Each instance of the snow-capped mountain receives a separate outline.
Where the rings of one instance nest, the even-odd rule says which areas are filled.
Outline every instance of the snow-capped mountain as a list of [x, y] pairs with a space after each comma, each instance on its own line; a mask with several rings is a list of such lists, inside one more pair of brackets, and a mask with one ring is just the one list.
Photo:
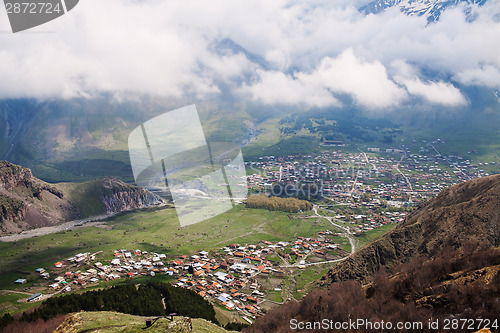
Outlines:
[[470, 6], [475, 5], [481, 6], [488, 0], [374, 0], [361, 8], [362, 11], [366, 13], [379, 13], [391, 7], [399, 7], [401, 11], [408, 15], [426, 16], [429, 22], [437, 21], [443, 11], [449, 8], [460, 5], [465, 5], [466, 11], [469, 12]]

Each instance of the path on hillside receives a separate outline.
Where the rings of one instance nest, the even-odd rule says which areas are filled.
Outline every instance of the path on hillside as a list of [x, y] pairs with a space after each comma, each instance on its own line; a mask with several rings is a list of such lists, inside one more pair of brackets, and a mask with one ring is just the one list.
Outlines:
[[12, 290], [0, 290], [0, 292], [9, 293], [14, 293], [26, 295], [31, 295], [34, 293], [24, 292]]
[[[351, 247], [351, 253], [344, 257], [332, 260], [310, 263], [305, 263], [301, 265], [299, 260], [295, 264], [290, 264], [286, 259], [279, 255], [279, 256], [285, 264], [280, 266], [280, 268], [290, 269], [293, 268], [302, 268], [317, 265], [336, 263], [346, 260], [348, 257], [356, 251], [356, 242], [350, 231], [348, 227], [344, 227], [334, 222], [332, 217], [324, 216], [319, 214], [317, 210], [318, 206], [314, 204], [313, 209], [315, 214], [314, 217], [318, 217], [327, 219], [332, 225], [341, 230], [340, 236], [344, 237], [348, 239]], [[296, 288], [297, 282], [295, 278], [295, 275], [290, 272], [291, 282], [291, 286], [283, 286], [282, 291], [282, 298], [285, 302], [290, 300], [294, 300], [293, 291]], [[306, 257], [301, 259], [303, 260], [307, 259], [307, 255]], [[259, 271], [254, 275], [258, 275]]]
[[[0, 290], [0, 292], [9, 293], [14, 293], [29, 296], [30, 296], [36, 293], [32, 292], [24, 292], [13, 290]], [[60, 292], [61, 294], [64, 290], [64, 288], [61, 288], [61, 289], [54, 293], [50, 294], [42, 294], [41, 299], [42, 300], [44, 300], [59, 294]], [[21, 300], [22, 302], [22, 299]]]
[[372, 169], [375, 171], [377, 171], [378, 170], [375, 164], [370, 162], [366, 153], [360, 149], [358, 148], [359, 151], [363, 154], [367, 164], [371, 164], [372, 165]]

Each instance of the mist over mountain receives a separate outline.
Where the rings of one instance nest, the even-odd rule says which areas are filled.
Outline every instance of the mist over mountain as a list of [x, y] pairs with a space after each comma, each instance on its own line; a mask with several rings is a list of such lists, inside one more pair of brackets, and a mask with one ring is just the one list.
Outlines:
[[[179, 100], [189, 98], [198, 100], [229, 99], [272, 105], [307, 108], [341, 106], [346, 96], [358, 107], [369, 112], [375, 112], [418, 104], [439, 107], [462, 107], [468, 104], [468, 97], [463, 91], [464, 87], [488, 87], [493, 93], [500, 88], [499, 53], [498, 44], [500, 7], [496, 1], [428, 1], [341, 1], [330, 4], [314, 2], [293, 2], [282, 0], [269, 4], [264, 2], [222, 1], [216, 5], [197, 2], [176, 4], [155, 0], [147, 3], [136, 1], [113, 4], [90, 0], [61, 19], [46, 24], [57, 34], [3, 36], [0, 81], [0, 98], [92, 98], [107, 93], [122, 99], [134, 94], [164, 97]], [[435, 18], [434, 24], [428, 24], [427, 18]], [[103, 12], [114, 12], [112, 17], [106, 16]], [[7, 20], [0, 26], [6, 29]], [[113, 38], [118, 35], [128, 38]]]
[[[31, 168], [36, 176], [50, 182], [90, 180], [96, 177], [112, 176], [127, 181], [133, 181], [128, 152], [128, 136], [132, 130], [145, 121], [163, 113], [196, 102], [204, 132], [209, 142], [229, 142], [244, 146], [257, 132], [261, 124], [268, 119], [275, 118], [285, 121], [289, 114], [300, 115], [300, 123], [288, 124], [299, 129], [303, 127], [308, 118], [323, 118], [342, 123], [350, 128], [351, 139], [368, 144], [376, 144], [375, 138], [384, 134], [364, 135], [356, 129], [382, 119], [400, 128], [398, 132], [406, 139], [424, 129], [427, 136], [445, 139], [450, 143], [450, 153], [460, 155], [473, 151], [479, 154], [489, 154], [493, 156], [500, 154], [491, 143], [498, 137], [497, 125], [500, 120], [500, 103], [489, 88], [462, 87], [462, 94], [467, 97], [468, 104], [460, 107], [433, 106], [428, 104], [419, 104], [415, 100], [413, 106], [403, 106], [371, 112], [359, 107], [352, 98], [344, 97], [342, 106], [308, 108], [303, 106], [268, 105], [264, 103], [239, 101], [229, 94], [219, 98], [201, 100], [186, 98], [178, 99], [140, 95], [120, 100], [108, 93], [90, 98], [53, 99], [41, 100], [30, 98], [0, 100], [0, 154], [0, 158]], [[332, 131], [342, 132], [341, 128], [331, 127]], [[470, 135], [479, 131], [482, 136]], [[324, 139], [324, 135], [319, 134], [319, 140]], [[318, 134], [313, 130], [311, 134]]]

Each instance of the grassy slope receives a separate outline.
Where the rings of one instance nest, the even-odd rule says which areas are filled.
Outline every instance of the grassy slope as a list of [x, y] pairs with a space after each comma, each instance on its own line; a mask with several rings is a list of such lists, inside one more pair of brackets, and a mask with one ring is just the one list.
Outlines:
[[[97, 331], [105, 333], [118, 332], [143, 332], [146, 328], [145, 319], [149, 317], [144, 317], [105, 311], [107, 312], [84, 312], [72, 314], [55, 332], [80, 332]], [[229, 332], [218, 326], [203, 319], [192, 319], [193, 332], [205, 333], [218, 333]], [[173, 324], [169, 319], [161, 318], [146, 330], [149, 332], [186, 332], [183, 330], [178, 330], [174, 328], [169, 328]], [[182, 321], [182, 317], [178, 317], [173, 321], [178, 322]]]
[[200, 250], [217, 249], [232, 243], [257, 243], [263, 240], [275, 241], [292, 240], [299, 236], [307, 237], [314, 236], [318, 231], [333, 230], [331, 225], [326, 220], [320, 221], [313, 225], [313, 220], [289, 220], [286, 213], [256, 209], [248, 209], [240, 205], [231, 210], [204, 222], [180, 228], [174, 209], [165, 209], [153, 211], [141, 211], [114, 217], [108, 224], [107, 229], [95, 227], [88, 227], [22, 240], [12, 243], [0, 243], [0, 288], [14, 288], [12, 277], [17, 277], [25, 271], [32, 272], [39, 267], [48, 267], [61, 258], [67, 258], [79, 252], [96, 252], [101, 250], [109, 253], [113, 250], [122, 248], [133, 249], [139, 248], [145, 250], [175, 255], [193, 253]]
[[63, 183], [57, 184], [57, 187], [62, 190], [68, 200], [80, 208], [85, 216], [91, 216], [98, 215], [106, 213], [106, 208], [104, 204], [100, 199], [95, 191], [95, 187], [97, 186], [99, 181], [93, 181], [81, 183]]
[[259, 130], [260, 132], [257, 138], [243, 149], [243, 154], [250, 156], [256, 156], [261, 155], [264, 149], [273, 145], [279, 143], [281, 135], [279, 128], [279, 118], [274, 118], [266, 121], [259, 126]]

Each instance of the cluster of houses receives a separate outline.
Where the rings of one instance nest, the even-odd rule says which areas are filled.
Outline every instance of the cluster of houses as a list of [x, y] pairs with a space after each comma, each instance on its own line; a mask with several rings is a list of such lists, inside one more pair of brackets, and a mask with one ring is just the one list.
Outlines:
[[[137, 276], [154, 276], [158, 274], [172, 276], [171, 281], [175, 286], [194, 290], [201, 296], [230, 310], [239, 311], [244, 318], [262, 315], [263, 310], [261, 304], [267, 301], [269, 286], [262, 283], [272, 276], [280, 278], [286, 274], [286, 268], [294, 267], [303, 268], [310, 262], [326, 261], [349, 254], [337, 247], [339, 246], [329, 239], [330, 231], [323, 231], [315, 238], [298, 237], [294, 242], [276, 242], [262, 241], [257, 244], [231, 244], [216, 251], [202, 251], [190, 256], [184, 255], [172, 257], [164, 254], [137, 250], [132, 251], [124, 249], [114, 251], [111, 258], [102, 255], [97, 258], [97, 254], [80, 253], [63, 261], [56, 262], [50, 269], [39, 268], [35, 271], [41, 278], [49, 281], [46, 286], [55, 293], [81, 289], [89, 285], [98, 285], [100, 282], [123, 278], [133, 278]], [[42, 297], [42, 293], [35, 293], [28, 301], [37, 301]], [[279, 286], [274, 286], [272, 291], [281, 290]], [[24, 283], [27, 281], [16, 281], [16, 283]]]
[[[385, 149], [374, 147], [367, 149], [368, 153], [360, 152], [347, 152], [340, 150], [326, 150], [317, 154], [276, 157], [272, 156], [265, 156], [256, 161], [246, 163], [248, 167], [260, 171], [248, 176], [248, 184], [250, 191], [278, 195], [271, 192], [277, 184], [297, 187], [301, 184], [315, 184], [320, 188], [321, 196], [339, 204], [351, 205], [353, 209], [350, 215], [358, 217], [347, 221], [358, 225], [358, 231], [364, 232], [388, 222], [385, 217], [394, 222], [401, 219], [397, 216], [374, 216], [381, 211], [373, 208], [388, 207], [392, 210], [401, 209], [401, 215], [405, 209], [435, 196], [443, 189], [453, 184], [490, 174], [483, 168], [498, 166], [496, 162], [474, 163], [470, 160], [459, 156], [444, 156], [431, 147], [445, 142], [439, 139], [431, 143], [427, 150], [421, 147], [419, 154], [412, 154], [406, 147]], [[352, 213], [361, 209], [365, 207], [365, 214]], [[359, 215], [367, 215], [359, 223]]]

